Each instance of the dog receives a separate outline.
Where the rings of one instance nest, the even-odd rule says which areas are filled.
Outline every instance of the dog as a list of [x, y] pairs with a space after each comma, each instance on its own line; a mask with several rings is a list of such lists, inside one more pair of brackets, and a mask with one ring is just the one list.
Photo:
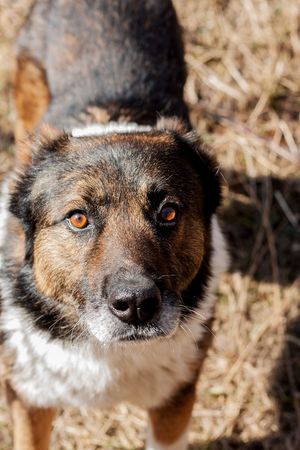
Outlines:
[[181, 33], [173, 6], [169, 0], [79, 0], [37, 0], [18, 39], [14, 87], [17, 116], [15, 132], [18, 143], [14, 169], [3, 184], [1, 200], [1, 339], [3, 377], [13, 418], [14, 450], [47, 450], [55, 411], [65, 405], [106, 408], [121, 402], [131, 402], [149, 411], [149, 425], [146, 450], [183, 450], [187, 448], [187, 431], [195, 397], [195, 387], [212, 335], [209, 331], [213, 320], [216, 288], [220, 273], [226, 269], [228, 261], [225, 242], [215, 214], [221, 201], [221, 175], [216, 161], [192, 130], [183, 96], [186, 74]]

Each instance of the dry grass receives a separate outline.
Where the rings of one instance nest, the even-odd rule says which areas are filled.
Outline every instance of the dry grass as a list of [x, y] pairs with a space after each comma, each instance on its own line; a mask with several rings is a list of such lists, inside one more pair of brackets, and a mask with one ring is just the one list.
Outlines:
[[[263, 0], [176, 0], [176, 6], [185, 31], [189, 76], [185, 92], [194, 123], [205, 141], [214, 148], [222, 165], [226, 183], [225, 199], [222, 216], [232, 255], [232, 267], [221, 283], [214, 332], [216, 336], [199, 385], [199, 400], [194, 411], [191, 439], [193, 449], [226, 450], [240, 449], [300, 450], [300, 318], [299, 314], [300, 220], [300, 129], [299, 122], [300, 100], [300, 1]], [[59, 450], [133, 449], [143, 446], [145, 414], [136, 408], [121, 406], [108, 413], [66, 410], [58, 417], [52, 447]], [[7, 170], [12, 143], [11, 132], [14, 117], [8, 97], [7, 75], [9, 43], [22, 21], [30, 0], [0, 0], [0, 123], [1, 129], [0, 172]], [[5, 450], [10, 444], [7, 411], [3, 400], [0, 412], [0, 449]]]

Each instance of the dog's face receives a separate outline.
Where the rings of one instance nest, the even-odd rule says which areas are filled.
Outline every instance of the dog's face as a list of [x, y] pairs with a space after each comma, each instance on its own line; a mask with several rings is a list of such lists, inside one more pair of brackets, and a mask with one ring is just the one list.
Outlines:
[[[187, 293], [200, 271], [209, 250], [210, 218], [219, 202], [220, 188], [215, 166], [209, 155], [177, 133], [158, 131], [148, 133], [124, 134], [96, 137], [74, 138], [63, 134], [40, 144], [31, 163], [27, 167], [17, 186], [12, 198], [11, 210], [21, 221], [26, 234], [27, 246], [23, 272], [32, 277], [31, 288], [39, 308], [38, 314], [50, 315], [55, 311], [54, 318], [63, 317], [73, 334], [76, 327], [93, 335], [102, 343], [153, 338], [172, 335], [180, 323]], [[192, 298], [189, 303], [194, 307], [199, 299]]]

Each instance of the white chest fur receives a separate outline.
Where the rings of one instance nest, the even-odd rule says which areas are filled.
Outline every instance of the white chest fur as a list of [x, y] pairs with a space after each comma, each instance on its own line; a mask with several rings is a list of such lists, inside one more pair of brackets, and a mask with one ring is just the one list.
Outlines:
[[65, 344], [48, 339], [45, 333], [34, 331], [26, 332], [22, 330], [21, 317], [17, 317], [15, 309], [13, 318], [5, 312], [6, 329], [11, 336], [5, 345], [14, 350], [16, 357], [15, 364], [11, 380], [14, 387], [26, 400], [38, 406], [56, 406], [62, 404], [109, 407], [121, 401], [127, 401], [146, 408], [157, 406], [169, 397], [180, 384], [188, 381], [192, 377], [191, 366], [199, 356], [199, 352], [196, 348], [195, 342], [202, 334], [201, 326], [196, 319], [192, 319], [188, 325], [189, 332], [184, 331], [180, 328], [172, 338], [159, 340], [146, 343], [119, 345], [102, 349], [96, 341], [83, 344]]

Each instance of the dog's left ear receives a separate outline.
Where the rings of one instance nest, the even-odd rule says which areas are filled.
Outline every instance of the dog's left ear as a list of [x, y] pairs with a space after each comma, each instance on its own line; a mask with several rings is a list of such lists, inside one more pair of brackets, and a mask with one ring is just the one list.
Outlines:
[[203, 187], [204, 197], [204, 202], [203, 206], [204, 210], [204, 216], [209, 220], [221, 203], [222, 193], [222, 189], [221, 174], [219, 166], [215, 157], [205, 146], [195, 131], [190, 131], [182, 122], [175, 118], [162, 118], [158, 120], [156, 127], [158, 130], [167, 132], [172, 134], [181, 151], [188, 157], [199, 176]]

